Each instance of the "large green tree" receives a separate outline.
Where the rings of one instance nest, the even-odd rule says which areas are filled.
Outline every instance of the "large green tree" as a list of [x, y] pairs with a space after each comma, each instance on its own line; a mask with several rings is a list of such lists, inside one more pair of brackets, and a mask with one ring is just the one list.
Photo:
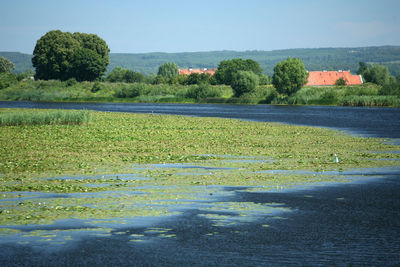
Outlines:
[[301, 59], [297, 58], [289, 58], [285, 60], [278, 63], [274, 68], [274, 73], [272, 79], [272, 83], [278, 92], [289, 96], [293, 94], [298, 91], [301, 87], [307, 83], [308, 74], [303, 63]]
[[231, 85], [232, 80], [235, 73], [239, 71], [250, 71], [260, 76], [261, 76], [263, 70], [260, 66], [259, 63], [253, 60], [249, 59], [246, 60], [238, 58], [227, 60], [221, 61], [219, 65], [217, 70], [214, 75], [216, 80], [218, 84], [222, 84]]
[[158, 71], [158, 75], [163, 77], [166, 78], [173, 78], [179, 75], [179, 69], [176, 63], [172, 62], [168, 62], [159, 66]]
[[63, 31], [58, 30], [48, 32], [37, 41], [33, 54], [32, 63], [36, 70], [36, 78], [45, 80], [54, 79], [66, 80], [70, 78], [74, 78], [80, 81], [86, 80], [91, 81], [101, 77], [104, 73], [109, 63], [109, 48], [104, 40], [94, 34], [61, 32]]
[[0, 57], [0, 73], [8, 73], [15, 69], [15, 66], [11, 61], [4, 57]]

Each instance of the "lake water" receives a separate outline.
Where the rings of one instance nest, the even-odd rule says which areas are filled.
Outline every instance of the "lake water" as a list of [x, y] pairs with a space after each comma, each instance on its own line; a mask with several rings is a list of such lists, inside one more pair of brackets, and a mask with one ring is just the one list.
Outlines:
[[292, 124], [334, 128], [349, 131], [356, 134], [389, 138], [400, 138], [400, 109], [394, 108], [368, 108], [325, 106], [285, 106], [263, 105], [227, 105], [205, 104], [170, 104], [124, 103], [58, 103], [36, 102], [8, 102], [0, 101], [0, 108], [8, 107], [13, 108], [73, 109], [83, 109], [114, 112], [150, 113], [161, 114], [169, 114], [204, 117], [215, 117], [228, 118], [267, 122], [280, 122]]
[[[42, 266], [55, 265], [76, 266], [80, 265], [131, 266], [179, 266], [183, 265], [212, 266], [277, 266], [298, 265], [313, 266], [336, 265], [400, 266], [400, 167], [388, 169], [376, 170], [360, 170], [354, 173], [358, 176], [365, 176], [367, 182], [359, 180], [344, 184], [336, 184], [279, 191], [253, 192], [237, 187], [227, 187], [223, 189], [230, 194], [212, 198], [204, 204], [211, 206], [206, 210], [195, 206], [184, 209], [180, 215], [138, 225], [130, 224], [122, 225], [105, 236], [83, 235], [69, 245], [42, 246], [37, 243], [19, 243], [14, 240], [0, 242], [0, 266]], [[119, 112], [133, 112], [231, 118], [259, 121], [271, 121], [341, 129], [355, 134], [400, 139], [400, 109], [384, 108], [357, 108], [310, 106], [275, 106], [144, 104], [91, 103], [87, 104], [66, 103], [0, 102], [0, 107], [84, 109]], [[263, 205], [268, 206], [277, 202], [282, 212], [259, 214], [251, 221], [223, 225], [216, 223], [229, 215], [239, 220], [241, 216], [234, 216], [236, 211], [225, 208], [227, 203]], [[82, 229], [91, 225], [83, 223], [76, 225], [71, 221], [58, 224], [43, 226], [20, 226], [27, 232], [39, 229], [53, 231], [64, 229]], [[133, 236], [139, 236], [144, 242], [130, 242]], [[158, 232], [166, 231], [171, 238], [162, 237]]]

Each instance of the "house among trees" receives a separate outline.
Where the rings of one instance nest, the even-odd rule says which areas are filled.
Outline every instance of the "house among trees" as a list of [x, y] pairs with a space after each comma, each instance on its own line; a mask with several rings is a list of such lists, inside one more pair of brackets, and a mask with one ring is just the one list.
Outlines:
[[201, 69], [194, 69], [191, 68], [187, 69], [179, 69], [179, 75], [189, 75], [193, 73], [201, 74], [203, 73], [207, 74], [207, 73], [211, 75], [212, 77], [215, 74], [216, 70], [217, 69], [209, 69], [205, 68]]
[[329, 71], [323, 70], [325, 71], [311, 71], [309, 72], [308, 81], [306, 85], [307, 86], [330, 86], [335, 85], [336, 81], [341, 78], [346, 82], [346, 85], [359, 85], [363, 84], [363, 81], [361, 75], [354, 75], [349, 72], [351, 71], [345, 71], [341, 70], [335, 71]]

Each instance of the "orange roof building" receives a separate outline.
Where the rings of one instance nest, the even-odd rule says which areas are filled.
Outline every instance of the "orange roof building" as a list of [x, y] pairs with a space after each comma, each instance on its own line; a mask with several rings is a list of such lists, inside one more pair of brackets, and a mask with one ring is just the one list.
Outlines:
[[306, 85], [307, 86], [328, 86], [335, 85], [335, 83], [339, 78], [343, 78], [346, 82], [346, 85], [359, 85], [363, 84], [363, 81], [361, 75], [353, 75], [348, 71], [344, 71], [341, 70], [337, 71], [310, 71], [309, 74], [308, 81]]
[[189, 68], [191, 69], [179, 69], [179, 75], [189, 75], [193, 73], [199, 73], [197, 74], [207, 73], [213, 76], [216, 71], [216, 69], [209, 69], [205, 68], [201, 69], [193, 69]]

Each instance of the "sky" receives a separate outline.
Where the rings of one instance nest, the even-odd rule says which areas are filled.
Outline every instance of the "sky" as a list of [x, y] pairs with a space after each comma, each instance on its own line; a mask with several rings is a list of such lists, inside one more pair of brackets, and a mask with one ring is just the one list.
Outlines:
[[333, 1], [315, 0], [206, 0], [199, 1], [181, 0], [68, 0], [0, 0], [0, 51], [20, 52], [32, 54], [37, 40], [47, 32], [53, 30], [60, 30], [66, 32], [82, 32], [96, 34], [106, 41], [112, 53], [183, 52], [233, 50], [237, 51], [256, 50], [274, 50], [295, 48], [346, 47], [356, 47], [390, 45], [400, 45], [400, 0], [337, 0]]

